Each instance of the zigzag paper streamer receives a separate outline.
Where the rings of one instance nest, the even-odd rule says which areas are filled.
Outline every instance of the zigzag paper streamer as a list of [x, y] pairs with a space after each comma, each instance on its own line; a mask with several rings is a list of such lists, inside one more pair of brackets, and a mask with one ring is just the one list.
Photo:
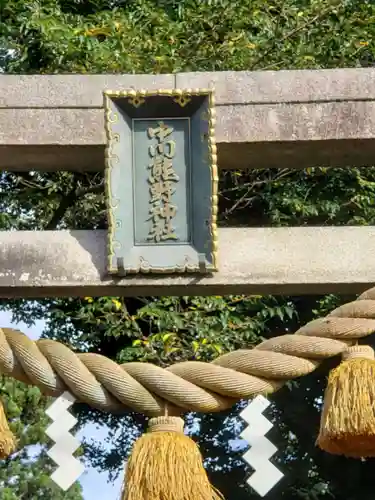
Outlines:
[[51, 449], [47, 452], [48, 456], [59, 466], [51, 476], [51, 479], [64, 491], [68, 490], [78, 479], [84, 471], [84, 467], [82, 463], [72, 455], [80, 447], [80, 441], [69, 432], [78, 421], [68, 410], [75, 401], [75, 397], [68, 392], [65, 392], [53, 402], [45, 412], [54, 422], [46, 429], [46, 433], [55, 443]]
[[243, 455], [243, 459], [254, 469], [254, 473], [248, 478], [247, 482], [262, 498], [277, 484], [284, 475], [281, 471], [272, 464], [269, 460], [278, 449], [264, 436], [274, 425], [261, 414], [271, 403], [264, 397], [259, 395], [241, 412], [240, 416], [249, 426], [239, 435], [250, 444], [250, 449]]

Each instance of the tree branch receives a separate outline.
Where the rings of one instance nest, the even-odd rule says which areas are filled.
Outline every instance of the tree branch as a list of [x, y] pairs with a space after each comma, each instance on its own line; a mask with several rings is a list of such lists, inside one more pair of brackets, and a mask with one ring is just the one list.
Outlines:
[[85, 188], [81, 188], [76, 190], [76, 188], [71, 189], [66, 195], [62, 197], [60, 204], [55, 211], [48, 224], [46, 225], [45, 230], [55, 230], [65, 215], [68, 209], [74, 206], [77, 201], [88, 194], [97, 193], [103, 190], [103, 181], [96, 185]]
[[328, 14], [336, 8], [340, 7], [341, 2], [335, 2], [335, 3], [322, 11], [301, 25], [292, 30], [281, 38], [280, 40], [274, 37], [273, 41], [268, 49], [257, 59], [252, 64], [251, 70], [254, 70], [257, 65], [263, 61], [265, 57], [266, 57], [275, 49], [278, 42], [283, 42], [291, 38], [298, 33], [304, 29], [310, 26], [316, 22], [320, 20], [326, 15]]

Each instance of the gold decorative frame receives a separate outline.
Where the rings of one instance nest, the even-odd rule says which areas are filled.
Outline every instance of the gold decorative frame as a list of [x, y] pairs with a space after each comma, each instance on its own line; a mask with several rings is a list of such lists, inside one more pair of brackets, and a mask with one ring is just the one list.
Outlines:
[[[137, 108], [143, 105], [147, 96], [168, 96], [175, 97], [174, 101], [183, 108], [191, 100], [191, 96], [208, 96], [208, 116], [200, 116], [203, 120], [208, 121], [208, 160], [211, 177], [211, 219], [209, 223], [209, 231], [211, 238], [211, 250], [210, 255], [212, 264], [203, 272], [218, 272], [218, 238], [217, 225], [218, 203], [218, 179], [217, 148], [215, 134], [216, 115], [214, 89], [210, 89], [178, 89], [136, 90], [132, 89], [119, 91], [109, 90], [103, 90], [105, 121], [106, 144], [105, 153], [105, 182], [106, 206], [108, 217], [107, 256], [107, 271], [112, 274], [118, 274], [119, 270], [113, 267], [113, 260], [115, 256], [114, 245], [121, 243], [114, 241], [114, 231], [118, 224], [114, 214], [114, 209], [119, 200], [114, 198], [111, 191], [110, 180], [113, 164], [119, 162], [118, 156], [113, 153], [113, 147], [120, 139], [120, 135], [112, 131], [112, 125], [118, 122], [118, 114], [113, 112], [110, 105], [113, 98], [127, 98], [132, 105]], [[190, 272], [191, 273], [202, 272], [201, 268], [188, 262], [184, 265], [173, 268], [151, 267], [149, 263], [141, 258], [138, 267], [126, 268], [126, 274], [146, 273], [165, 274]]]

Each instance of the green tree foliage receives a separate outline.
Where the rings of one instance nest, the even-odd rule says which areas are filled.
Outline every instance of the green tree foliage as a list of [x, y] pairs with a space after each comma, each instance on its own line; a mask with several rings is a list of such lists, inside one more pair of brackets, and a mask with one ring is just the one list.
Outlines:
[[256, 70], [260, 69], [321, 68], [343, 66], [356, 66], [373, 58], [368, 44], [374, 36], [374, 7], [372, 1], [294, 0], [267, 2], [260, 0], [213, 0], [209, 1], [189, 0], [131, 0], [127, 1], [71, 0], [3, 0], [2, 23], [7, 46], [17, 52], [17, 58], [8, 61], [6, 70], [20, 72], [147, 72], [158, 73], [163, 72], [215, 70]]
[[[183, 71], [267, 70], [374, 66], [375, 4], [369, 0], [290, 0], [271, 2], [256, 0], [0, 0], [0, 63], [7, 73], [54, 73], [67, 72], [90, 73], [163, 73]], [[162, 366], [184, 359], [209, 360], [225, 351], [256, 344], [263, 338], [295, 330], [302, 324], [329, 311], [351, 297], [269, 297], [253, 296], [158, 298], [51, 299], [39, 301], [2, 301], [2, 307], [13, 311], [16, 319], [28, 322], [41, 318], [47, 321], [45, 336], [66, 342], [78, 350], [99, 352], [120, 362], [133, 360], [150, 361]], [[345, 168], [280, 169], [241, 171], [220, 171], [220, 224], [249, 226], [374, 224], [375, 168]], [[318, 427], [320, 404], [329, 362], [316, 373], [284, 388], [273, 397], [276, 404], [271, 411], [277, 425], [270, 435], [280, 450], [276, 459], [287, 478], [266, 499], [313, 500], [329, 498], [341, 500], [373, 499], [372, 461], [362, 462], [331, 457], [315, 449], [314, 440]], [[0, 176], [0, 224], [2, 229], [93, 229], [106, 227], [102, 174], [63, 173], [18, 173], [2, 172]], [[231, 447], [242, 426], [237, 417], [240, 405], [224, 415], [187, 415], [188, 422], [203, 451], [212, 479], [229, 500], [239, 500], [252, 498], [244, 484], [250, 471]], [[94, 444], [86, 445], [86, 458], [96, 466], [116, 476], [134, 439], [145, 425], [141, 415], [130, 414], [122, 419], [76, 405], [81, 424], [93, 419], [110, 427], [110, 450]], [[1, 467], [0, 472], [8, 483], [9, 494], [22, 498], [9, 479], [14, 474]], [[45, 423], [41, 414], [33, 422], [42, 429]], [[33, 435], [30, 445], [44, 440], [43, 435]], [[28, 423], [23, 413], [18, 420]], [[46, 498], [60, 498], [54, 492]], [[18, 463], [15, 457], [8, 464]]]

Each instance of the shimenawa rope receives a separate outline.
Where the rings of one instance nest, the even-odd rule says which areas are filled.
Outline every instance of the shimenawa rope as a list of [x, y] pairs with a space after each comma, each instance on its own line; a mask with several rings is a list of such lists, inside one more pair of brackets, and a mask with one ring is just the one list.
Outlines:
[[[183, 421], [177, 415], [185, 410], [204, 412], [215, 412], [231, 407], [236, 400], [249, 398], [257, 394], [275, 392], [285, 381], [310, 373], [326, 358], [342, 354], [344, 361], [330, 374], [325, 395], [318, 443], [321, 448], [332, 453], [356, 457], [375, 456], [375, 367], [374, 352], [370, 347], [352, 345], [375, 331], [375, 287], [363, 294], [355, 301], [337, 308], [326, 317], [308, 323], [294, 334], [268, 339], [249, 351], [244, 349], [228, 353], [209, 363], [190, 361], [175, 364], [165, 369], [146, 363], [128, 363], [120, 365], [101, 355], [89, 353], [75, 353], [59, 342], [44, 339], [34, 342], [20, 332], [10, 329], [0, 329], [0, 372], [27, 383], [36, 385], [46, 394], [57, 396], [68, 389], [79, 400], [106, 411], [118, 412], [129, 409], [156, 417], [150, 420], [149, 431], [136, 442], [128, 462], [122, 500], [219, 500], [223, 496], [210, 484], [198, 447], [183, 431]], [[14, 452], [16, 443], [0, 407], [0, 459]]]
[[231, 407], [237, 400], [249, 398], [260, 393], [270, 393], [278, 389], [285, 381], [305, 375], [315, 370], [322, 360], [347, 352], [348, 346], [375, 332], [375, 287], [362, 294], [356, 301], [338, 307], [326, 317], [312, 321], [301, 328], [293, 335], [285, 335], [267, 340], [250, 350], [243, 349], [225, 354], [210, 363], [190, 361], [175, 364], [166, 369], [147, 363], [127, 363], [120, 365], [101, 355], [90, 353], [75, 353], [59, 342], [44, 339], [34, 342], [20, 332], [6, 328], [0, 329], [0, 372], [26, 383], [38, 386], [45, 394], [56, 396], [68, 390], [79, 400], [106, 411], [119, 412], [129, 409], [151, 416], [161, 416], [167, 403], [177, 411], [217, 412]]

